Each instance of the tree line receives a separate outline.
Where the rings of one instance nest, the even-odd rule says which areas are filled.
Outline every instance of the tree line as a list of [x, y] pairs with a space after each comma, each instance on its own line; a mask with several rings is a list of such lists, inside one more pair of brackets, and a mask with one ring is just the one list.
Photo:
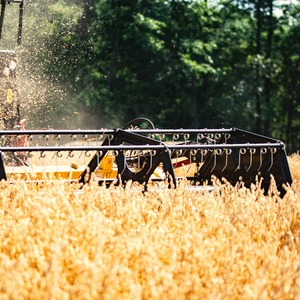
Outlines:
[[[64, 101], [73, 105], [83, 104], [101, 115], [98, 126], [104, 120], [109, 127], [121, 126], [131, 119], [142, 116], [151, 119], [158, 128], [210, 128], [237, 127], [281, 139], [286, 142], [289, 152], [296, 151], [300, 145], [300, 65], [299, 24], [300, 4], [288, 1], [262, 0], [211, 1], [205, 0], [57, 0], [27, 0], [24, 23], [24, 35], [29, 35], [22, 46], [30, 50], [30, 59], [43, 68], [42, 74], [49, 80], [62, 82], [68, 91]], [[34, 43], [34, 39], [38, 40], [39, 47]]]

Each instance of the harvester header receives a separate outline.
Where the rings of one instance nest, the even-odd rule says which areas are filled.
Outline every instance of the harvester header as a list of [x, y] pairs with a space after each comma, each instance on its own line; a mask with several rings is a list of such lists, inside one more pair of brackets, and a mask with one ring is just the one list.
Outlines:
[[[284, 185], [290, 185], [292, 180], [284, 145], [281, 141], [235, 128], [228, 129], [117, 129], [85, 130], [26, 130], [18, 131], [10, 130], [0, 131], [0, 140], [4, 143], [6, 139], [20, 140], [25, 137], [29, 144], [25, 147], [0, 146], [1, 160], [0, 166], [1, 178], [5, 180], [12, 180], [16, 174], [30, 173], [30, 169], [35, 168], [36, 177], [32, 179], [37, 181], [41, 180], [43, 172], [49, 173], [51, 168], [43, 163], [47, 156], [50, 161], [56, 178], [64, 178], [84, 184], [96, 179], [100, 184], [123, 183], [130, 181], [136, 182], [146, 188], [149, 182], [166, 181], [166, 187], [176, 186], [183, 177], [190, 181], [192, 186], [207, 184], [212, 184], [212, 177], [226, 180], [234, 185], [243, 183], [247, 188], [259, 182], [267, 194], [272, 176], [282, 197], [285, 193]], [[24, 153], [27, 157], [26, 163], [18, 159], [18, 153]], [[41, 166], [34, 166], [31, 161], [33, 157]], [[76, 161], [77, 156], [85, 161], [81, 164]], [[65, 165], [57, 161], [65, 158]]]

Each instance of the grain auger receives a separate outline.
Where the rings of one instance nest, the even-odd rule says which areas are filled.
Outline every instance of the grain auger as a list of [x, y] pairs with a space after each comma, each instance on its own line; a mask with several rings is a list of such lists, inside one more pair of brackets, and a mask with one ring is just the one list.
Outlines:
[[[168, 187], [177, 186], [178, 182], [184, 175], [193, 185], [212, 184], [211, 177], [224, 178], [233, 185], [243, 182], [246, 187], [261, 180], [262, 188], [267, 192], [269, 187], [272, 174], [282, 197], [285, 192], [283, 185], [290, 185], [292, 181], [284, 145], [281, 141], [235, 128], [223, 129], [133, 129], [69, 130], [46, 130], [0, 131], [0, 142], [6, 140], [8, 135], [13, 140], [27, 139], [28, 143], [27, 147], [0, 146], [0, 170], [2, 179], [13, 181], [16, 175], [22, 178], [34, 168], [34, 175], [32, 179], [38, 181], [42, 179], [42, 174], [54, 173], [53, 179], [61, 178], [86, 184], [93, 178], [98, 180], [99, 184], [107, 184], [132, 181], [147, 186], [148, 182], [166, 181]], [[27, 162], [17, 160], [20, 154], [27, 156]], [[45, 163], [48, 156], [48, 164]]]

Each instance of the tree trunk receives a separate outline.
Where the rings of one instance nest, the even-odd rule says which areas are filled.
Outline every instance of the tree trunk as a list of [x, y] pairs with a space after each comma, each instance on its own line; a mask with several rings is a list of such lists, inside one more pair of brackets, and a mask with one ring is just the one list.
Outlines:
[[113, 76], [115, 67], [116, 67], [117, 59], [117, 53], [119, 48], [119, 44], [121, 40], [122, 36], [122, 30], [118, 29], [117, 34], [115, 40], [114, 47], [111, 59], [109, 75], [108, 74], [107, 86], [107, 90], [110, 91]]
[[287, 121], [286, 134], [287, 152], [290, 153], [293, 151], [293, 144], [291, 140], [292, 131], [292, 127], [293, 109], [293, 97], [294, 99], [293, 93], [292, 93], [289, 98], [289, 100], [287, 110]]
[[292, 125], [294, 108], [295, 92], [294, 93], [296, 86], [297, 78], [294, 73], [294, 72], [291, 71], [290, 84], [288, 95], [287, 112], [287, 118], [286, 133], [287, 153], [291, 153], [297, 150], [296, 147], [296, 139], [293, 138], [293, 130]]
[[268, 30], [267, 49], [266, 53], [267, 65], [267, 69], [265, 83], [265, 94], [266, 114], [266, 118], [264, 130], [264, 134], [268, 136], [270, 135], [270, 119], [272, 108], [271, 110], [270, 104], [271, 82], [271, 71], [272, 65], [271, 61], [272, 47], [273, 25], [273, 0], [269, 0], [269, 9], [268, 26]]
[[209, 127], [209, 114], [208, 116], [209, 110], [209, 88], [208, 77], [206, 73], [204, 76], [204, 99], [205, 103], [204, 108], [205, 106], [204, 115], [204, 127], [207, 128]]
[[[257, 133], [261, 133], [261, 109], [260, 88], [261, 83], [260, 72], [260, 63], [261, 62], [257, 61], [256, 66], [256, 115], [257, 113], [255, 128], [256, 126], [256, 131]], [[261, 14], [260, 10], [261, 8], [260, 1], [262, 0], [257, 0], [256, 5], [256, 15], [257, 21], [256, 42], [256, 55], [258, 60], [261, 53], [261, 46], [260, 42], [261, 38]]]
[[82, 36], [85, 37], [87, 36], [88, 30], [88, 16], [89, 4], [89, 0], [85, 0], [84, 3], [84, 12], [82, 20]]
[[196, 93], [195, 82], [195, 77], [193, 74], [192, 81], [192, 98], [193, 108], [194, 120], [192, 126], [192, 127], [199, 128], [199, 120], [198, 109]]
[[[208, 128], [209, 126], [209, 114], [208, 116], [209, 110], [209, 89], [208, 91], [209, 86], [208, 79], [208, 75], [206, 74], [204, 74], [204, 78], [203, 82], [204, 86], [204, 108], [205, 106], [204, 115], [204, 122], [205, 126], [203, 127]], [[205, 8], [206, 8], [204, 16], [206, 17], [209, 15], [207, 14], [208, 8], [208, 4], [207, 0], [205, 0]], [[207, 35], [205, 35], [204, 43], [205, 42], [207, 42]]]

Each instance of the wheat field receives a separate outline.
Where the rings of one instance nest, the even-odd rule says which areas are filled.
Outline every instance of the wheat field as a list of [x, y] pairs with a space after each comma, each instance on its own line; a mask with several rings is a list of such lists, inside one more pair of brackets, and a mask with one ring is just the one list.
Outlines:
[[217, 189], [210, 194], [207, 190], [197, 193], [186, 188], [188, 183], [183, 181], [177, 190], [156, 190], [143, 194], [137, 187], [129, 186], [106, 189], [93, 183], [78, 191], [78, 186], [66, 184], [62, 181], [45, 183], [38, 186], [20, 181], [13, 185], [4, 182], [0, 183], [0, 299], [194, 299], [300, 299], [300, 190], [299, 179], [300, 156], [295, 154], [289, 160], [294, 182], [283, 199], [279, 198], [276, 189], [271, 189], [268, 196], [264, 196], [261, 190], [254, 186], [249, 190], [242, 188], [238, 189], [226, 183], [216, 181]]

